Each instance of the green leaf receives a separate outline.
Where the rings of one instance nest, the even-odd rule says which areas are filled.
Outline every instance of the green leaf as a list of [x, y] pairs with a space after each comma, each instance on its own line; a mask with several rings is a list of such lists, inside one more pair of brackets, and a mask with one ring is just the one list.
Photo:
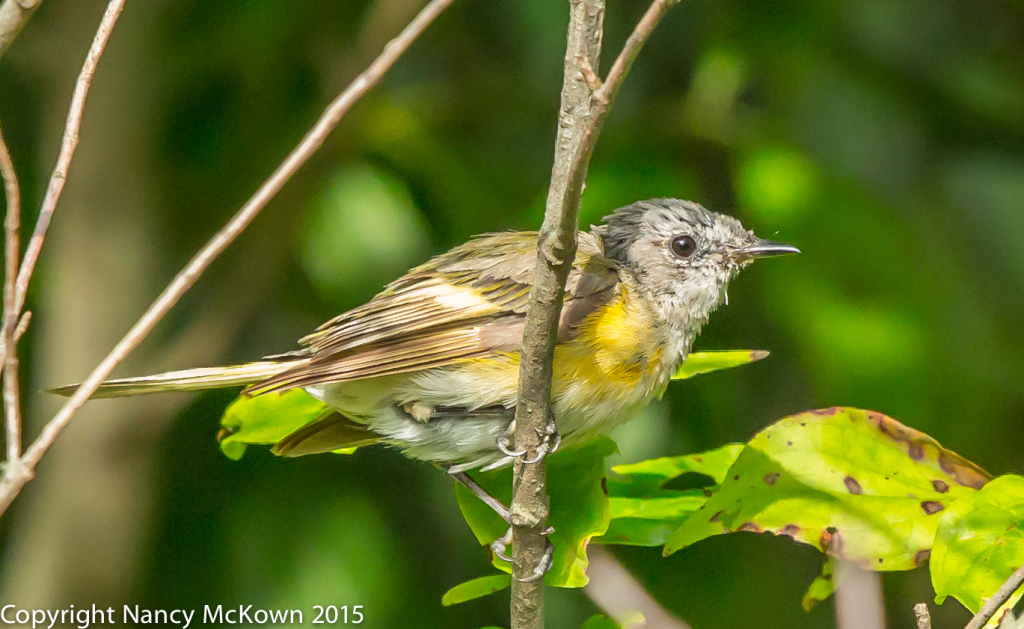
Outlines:
[[442, 599], [442, 606], [451, 606], [498, 592], [510, 587], [511, 581], [510, 574], [497, 574], [477, 578], [455, 586], [446, 592]]
[[301, 389], [293, 389], [280, 393], [274, 392], [252, 397], [241, 395], [228, 406], [221, 420], [222, 430], [219, 438], [221, 450], [230, 458], [239, 460], [249, 444], [274, 445], [292, 432], [330, 412], [330, 408]]
[[614, 621], [601, 614], [590, 617], [582, 626], [581, 629], [620, 629], [620, 626]]
[[689, 490], [680, 492], [666, 491], [662, 497], [613, 497], [609, 499], [611, 521], [605, 534], [594, 541], [604, 544], [651, 546], [661, 546], [671, 533], [692, 513], [699, 509], [709, 499], [702, 490]]
[[761, 360], [769, 355], [769, 351], [759, 350], [725, 350], [690, 353], [671, 379], [687, 379], [695, 376], [736, 367]]
[[839, 585], [837, 581], [839, 576], [835, 568], [835, 560], [831, 557], [827, 557], [822, 569], [821, 574], [815, 578], [808, 588], [803, 597], [801, 603], [804, 610], [809, 612], [816, 604], [825, 600], [831, 596]]
[[979, 491], [954, 501], [940, 516], [938, 529], [930, 563], [931, 578], [939, 604], [951, 594], [975, 614], [987, 599], [1024, 563], [1024, 476], [1009, 475], [994, 479]]
[[[548, 524], [556, 529], [549, 537], [555, 548], [553, 566], [546, 576], [545, 582], [550, 586], [575, 588], [585, 586], [588, 580], [584, 572], [588, 564], [586, 548], [592, 537], [605, 533], [609, 522], [609, 502], [604, 489], [605, 469], [604, 459], [616, 451], [615, 443], [607, 437], [602, 437], [575, 448], [561, 450], [546, 460], [550, 511]], [[507, 524], [470, 492], [460, 485], [456, 489], [457, 498], [464, 517], [481, 544], [488, 546], [507, 531]], [[507, 469], [484, 473], [473, 473], [473, 477], [494, 496], [507, 505], [511, 494], [511, 469]], [[509, 564], [493, 556], [492, 564], [505, 572], [511, 572]]]
[[666, 555], [713, 535], [738, 531], [769, 532], [786, 536], [871, 570], [900, 570], [912, 568], [926, 561], [934, 539], [940, 512], [958, 498], [972, 494], [990, 478], [984, 471], [938, 444], [935, 440], [879, 413], [849, 408], [832, 408], [786, 417], [755, 436], [740, 454], [726, 478], [700, 510], [688, 517], [664, 544]]
[[637, 463], [613, 466], [612, 470], [619, 475], [651, 477], [663, 484], [685, 473], [693, 472], [709, 476], [719, 483], [723, 482], [729, 469], [738, 457], [744, 446], [743, 444], [728, 444], [715, 449], [701, 453], [678, 456], [657, 458]]
[[662, 546], [668, 537], [693, 512], [699, 509], [708, 499], [709, 491], [697, 489], [680, 491], [662, 489], [666, 483], [685, 473], [700, 473], [711, 477], [717, 482], [721, 482], [743, 448], [743, 444], [729, 444], [709, 451], [681, 456], [659, 458], [632, 464], [619, 465], [611, 468], [617, 475], [608, 479], [611, 520], [606, 534], [595, 541], [599, 543], [648, 546]]
[[637, 611], [630, 611], [623, 616], [613, 620], [601, 614], [595, 615], [590, 618], [582, 625], [581, 629], [631, 629], [644, 627], [646, 621], [643, 615]]

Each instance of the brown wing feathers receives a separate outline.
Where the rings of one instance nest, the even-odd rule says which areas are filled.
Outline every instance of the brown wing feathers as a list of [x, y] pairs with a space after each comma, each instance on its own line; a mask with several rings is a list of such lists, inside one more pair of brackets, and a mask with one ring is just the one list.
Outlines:
[[[496, 350], [507, 351], [518, 349], [536, 256], [535, 233], [511, 233], [484, 236], [471, 241], [416, 268], [391, 284], [370, 302], [338, 316], [301, 341], [307, 347], [294, 354], [308, 360], [247, 389], [249, 394], [426, 369], [486, 355]], [[580, 252], [566, 288], [570, 296], [566, 306], [564, 328], [571, 334], [582, 319], [613, 295], [618, 278], [611, 264], [600, 255], [600, 242], [591, 234], [581, 233]]]

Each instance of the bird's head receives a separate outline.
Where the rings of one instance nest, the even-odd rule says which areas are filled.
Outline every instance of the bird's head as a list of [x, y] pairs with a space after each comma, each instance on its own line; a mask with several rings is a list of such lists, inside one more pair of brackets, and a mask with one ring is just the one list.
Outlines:
[[685, 330], [690, 341], [719, 303], [727, 301], [727, 284], [740, 270], [758, 258], [800, 252], [795, 247], [762, 239], [743, 227], [735, 218], [709, 211], [697, 203], [674, 199], [651, 199], [620, 208], [603, 219], [604, 224], [595, 228], [603, 243], [606, 256], [619, 264], [622, 270], [632, 275], [638, 289], [651, 304], [660, 318], [670, 325]]

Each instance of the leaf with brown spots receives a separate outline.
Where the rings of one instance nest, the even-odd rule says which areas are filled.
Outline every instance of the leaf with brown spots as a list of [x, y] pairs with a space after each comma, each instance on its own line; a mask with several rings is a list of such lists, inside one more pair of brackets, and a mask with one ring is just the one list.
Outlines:
[[[1009, 475], [996, 478], [979, 491], [952, 501], [939, 517], [939, 525], [929, 565], [937, 603], [952, 595], [973, 612], [977, 612], [985, 600], [993, 594], [1017, 568], [1024, 564], [1024, 476]], [[1010, 602], [1010, 607], [1021, 597], [1019, 591]], [[1002, 614], [998, 613], [993, 617], [1000, 618]]]
[[[931, 548], [940, 516], [937, 510], [957, 498], [972, 495], [989, 477], [984, 471], [944, 448], [931, 438], [878, 413], [849, 408], [832, 408], [803, 413], [781, 420], [753, 437], [701, 511], [687, 518], [665, 543], [665, 555], [714, 535], [758, 526], [765, 532], [783, 534], [836, 557], [855, 562], [868, 570], [903, 570], [915, 568], [918, 554]], [[946, 491], [938, 492], [938, 480]], [[770, 476], [775, 483], [761, 482]]]

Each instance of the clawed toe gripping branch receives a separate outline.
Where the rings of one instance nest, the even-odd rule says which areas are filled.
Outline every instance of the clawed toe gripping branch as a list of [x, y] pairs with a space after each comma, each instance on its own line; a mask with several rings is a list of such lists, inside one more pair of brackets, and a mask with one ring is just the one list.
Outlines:
[[527, 458], [528, 450], [514, 450], [512, 444], [516, 423], [514, 419], [506, 430], [502, 432], [496, 440], [496, 447], [507, 457], [520, 460], [525, 464], [530, 465], [538, 463], [547, 456], [556, 452], [561, 444], [561, 437], [558, 432], [553, 411], [549, 411], [548, 419], [544, 428], [538, 435], [540, 442], [533, 456]]

